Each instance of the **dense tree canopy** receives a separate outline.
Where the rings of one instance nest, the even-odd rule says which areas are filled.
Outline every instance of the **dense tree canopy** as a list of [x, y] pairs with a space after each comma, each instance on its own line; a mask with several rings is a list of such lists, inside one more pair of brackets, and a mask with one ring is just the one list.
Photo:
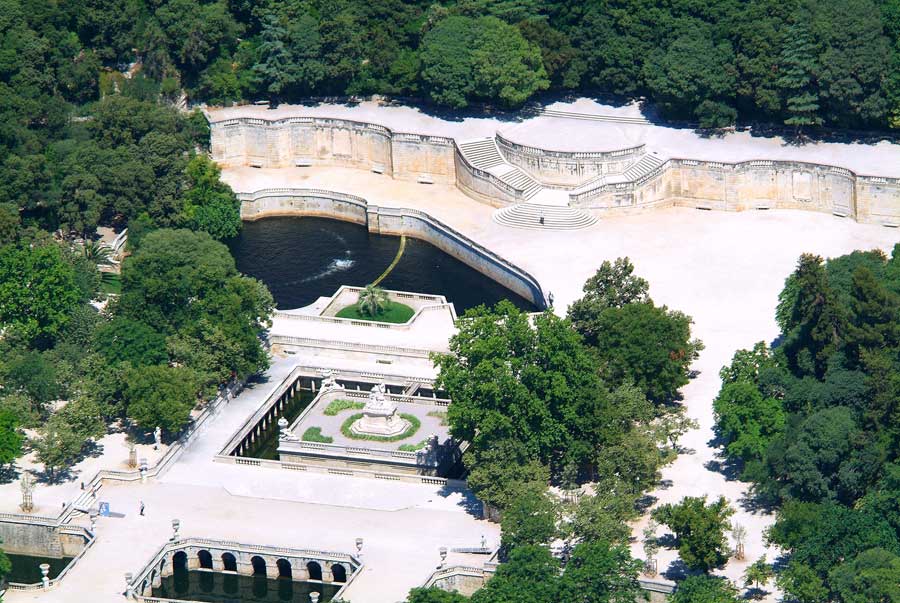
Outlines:
[[[117, 91], [140, 100], [177, 100], [182, 92], [193, 100], [218, 103], [265, 98], [281, 101], [311, 96], [382, 93], [419, 97], [454, 108], [477, 102], [516, 107], [546, 89], [605, 93], [654, 101], [664, 117], [694, 121], [704, 128], [728, 125], [740, 118], [781, 123], [800, 129], [823, 124], [856, 128], [884, 128], [900, 126], [900, 32], [896, 0], [838, 0], [643, 2], [636, 0], [491, 2], [480, 0], [451, 0], [440, 5], [425, 1], [279, 0], [252, 3], [217, 0], [127, 0], [57, 4], [26, 0], [4, 0], [0, 25], [0, 85], [1, 145], [25, 149], [5, 165], [20, 192], [28, 182], [43, 184], [33, 205], [48, 208], [65, 202], [56, 218], [70, 228], [82, 228], [103, 213], [109, 193], [97, 160], [113, 171], [123, 165], [137, 192], [149, 169], [121, 151], [99, 153], [91, 160], [70, 159], [64, 177], [55, 177], [57, 154], [48, 160], [36, 150], [48, 134], [57, 136], [74, 127], [66, 122], [71, 104], [82, 105]], [[119, 70], [136, 61], [127, 78]]]
[[889, 600], [895, 597], [897, 556], [900, 552], [900, 471], [897, 466], [900, 435], [900, 245], [889, 260], [881, 251], [857, 252], [827, 261], [812, 255], [802, 256], [780, 295], [776, 315], [782, 333], [774, 350], [763, 343], [736, 353], [730, 366], [722, 368], [723, 386], [715, 402], [716, 426], [726, 451], [754, 486], [757, 497], [778, 507], [778, 518], [767, 537], [790, 553], [790, 561], [776, 578], [783, 591], [802, 602]]

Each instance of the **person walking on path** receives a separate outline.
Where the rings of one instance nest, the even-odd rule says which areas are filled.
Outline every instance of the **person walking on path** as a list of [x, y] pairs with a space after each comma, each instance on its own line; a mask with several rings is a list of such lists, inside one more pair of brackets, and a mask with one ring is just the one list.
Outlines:
[[144, 516], [145, 514], [145, 505], [143, 501], [141, 499], [139, 507], [139, 514], [140, 516]]

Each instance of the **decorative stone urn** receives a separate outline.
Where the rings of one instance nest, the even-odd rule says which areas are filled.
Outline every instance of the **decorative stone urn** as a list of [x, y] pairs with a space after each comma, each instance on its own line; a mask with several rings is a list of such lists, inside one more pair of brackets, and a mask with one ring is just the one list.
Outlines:
[[385, 395], [385, 384], [378, 384], [371, 391], [368, 400], [363, 409], [363, 417], [354, 422], [350, 428], [351, 432], [360, 435], [372, 435], [384, 437], [392, 437], [400, 434], [409, 428], [410, 422], [397, 415], [397, 405]]

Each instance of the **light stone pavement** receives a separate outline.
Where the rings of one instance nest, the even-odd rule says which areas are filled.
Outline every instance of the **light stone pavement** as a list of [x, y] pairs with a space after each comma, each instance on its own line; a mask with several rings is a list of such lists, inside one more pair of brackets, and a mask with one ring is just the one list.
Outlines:
[[[572, 232], [528, 231], [506, 228], [490, 220], [492, 207], [473, 201], [452, 187], [409, 183], [350, 169], [266, 169], [236, 168], [223, 171], [223, 178], [240, 193], [267, 187], [309, 187], [358, 194], [377, 205], [415, 208], [426, 212], [536, 276], [545, 291], [553, 291], [559, 313], [581, 295], [582, 284], [606, 260], [629, 255], [636, 267], [636, 273], [650, 281], [653, 300], [690, 314], [695, 322], [693, 332], [707, 347], [693, 366], [699, 375], [682, 390], [688, 415], [699, 422], [700, 428], [685, 435], [678, 444], [691, 451], [663, 470], [663, 484], [672, 484], [650, 493], [662, 503], [673, 502], [689, 495], [725, 496], [738, 511], [733, 520], [748, 528], [745, 562], [730, 562], [723, 573], [739, 581], [747, 565], [766, 552], [771, 563], [777, 551], [766, 551], [762, 532], [774, 518], [742, 507], [748, 484], [728, 480], [708, 464], [720, 460], [710, 443], [713, 438], [712, 401], [719, 389], [718, 369], [729, 362], [735, 350], [752, 346], [758, 340], [771, 341], [779, 334], [774, 318], [777, 296], [801, 253], [810, 252], [831, 258], [858, 249], [882, 248], [888, 253], [900, 239], [900, 231], [811, 212], [782, 210], [736, 213], [702, 211], [684, 208], [661, 209], [638, 215], [605, 218], [588, 229]], [[665, 549], [659, 556], [660, 571], [665, 571], [678, 555]], [[646, 518], [635, 524], [635, 537], [640, 537]], [[634, 542], [634, 554], [643, 556], [640, 543]]]

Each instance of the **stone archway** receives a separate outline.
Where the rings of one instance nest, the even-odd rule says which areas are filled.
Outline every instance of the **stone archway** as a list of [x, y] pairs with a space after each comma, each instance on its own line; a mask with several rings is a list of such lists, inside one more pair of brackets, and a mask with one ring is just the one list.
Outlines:
[[253, 556], [251, 559], [252, 575], [257, 576], [267, 576], [267, 565], [265, 559], [260, 556]]
[[347, 574], [346, 569], [342, 564], [336, 563], [331, 566], [332, 578], [334, 582], [338, 582], [342, 583], [346, 582], [347, 578]]
[[197, 554], [200, 569], [205, 569], [212, 570], [213, 566], [212, 555], [208, 550], [200, 550]]
[[291, 563], [287, 560], [282, 558], [277, 560], [276, 564], [278, 572], [278, 577], [283, 578], [292, 579], [292, 568]]
[[233, 572], [237, 572], [237, 561], [235, 555], [229, 552], [224, 552], [221, 556], [222, 565], [223, 571]]
[[322, 581], [323, 577], [321, 565], [315, 561], [309, 561], [306, 565], [310, 580], [315, 580]]
[[185, 551], [177, 551], [174, 555], [172, 561], [172, 566], [173, 572], [187, 571], [188, 567], [188, 563], [187, 554]]

